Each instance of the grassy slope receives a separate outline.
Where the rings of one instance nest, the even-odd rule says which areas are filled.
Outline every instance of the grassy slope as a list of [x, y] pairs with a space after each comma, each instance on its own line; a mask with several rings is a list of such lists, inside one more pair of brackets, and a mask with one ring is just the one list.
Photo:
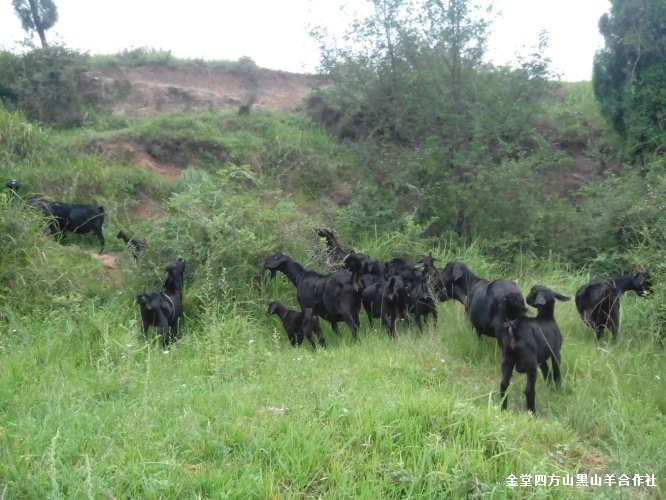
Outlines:
[[[84, 251], [59, 245], [40, 235], [35, 220], [14, 206], [3, 204], [2, 263], [4, 285], [0, 337], [0, 490], [5, 498], [153, 497], [411, 497], [456, 498], [466, 495], [560, 497], [661, 497], [666, 483], [664, 349], [656, 343], [650, 303], [630, 295], [623, 298], [623, 324], [618, 345], [595, 346], [592, 332], [584, 328], [571, 302], [557, 305], [556, 315], [565, 336], [562, 390], [551, 390], [540, 379], [537, 385], [537, 419], [524, 412], [524, 377], [515, 373], [507, 413], [498, 411], [499, 355], [492, 339], [477, 341], [458, 303], [441, 304], [438, 326], [430, 326], [422, 336], [404, 325], [394, 343], [377, 327], [371, 329], [362, 315], [361, 343], [352, 343], [344, 326], [339, 339], [326, 327], [328, 350], [291, 349], [276, 317], [265, 317], [265, 305], [273, 297], [295, 304], [292, 288], [281, 275], [274, 281], [252, 279], [259, 271], [259, 257], [278, 244], [312, 267], [322, 264], [312, 249], [319, 243], [308, 235], [318, 220], [307, 220], [300, 209], [263, 184], [261, 171], [248, 189], [230, 189], [234, 179], [246, 186], [249, 177], [216, 177], [207, 164], [173, 184], [120, 164], [104, 164], [89, 158], [69, 159], [55, 154], [58, 163], [30, 161], [29, 182], [72, 197], [92, 195], [109, 207], [110, 252], [120, 253], [121, 269], [106, 271]], [[187, 272], [186, 304], [188, 311], [184, 337], [168, 354], [140, 338], [135, 293], [160, 284], [165, 254], [153, 245], [142, 262], [135, 266], [112, 236], [122, 221], [159, 244], [162, 232], [185, 238], [204, 229], [210, 240], [212, 268], [193, 260]], [[431, 249], [440, 260], [462, 259], [481, 276], [514, 276], [524, 291], [541, 282], [569, 295], [590, 277], [551, 261], [508, 268], [484, 260], [475, 249], [437, 248]], [[248, 146], [257, 136], [235, 132], [238, 163], [270, 164], [265, 158], [308, 164], [334, 148], [317, 135], [300, 134], [301, 143], [292, 139], [297, 130], [267, 119], [263, 129], [276, 145], [299, 144], [291, 149], [268, 147], [256, 159]], [[528, 488], [515, 492], [506, 487], [506, 476], [526, 474], [655, 474], [659, 488]], [[357, 249], [384, 259], [401, 252], [426, 253], [430, 245], [395, 234], [388, 238], [355, 240]], [[148, 196], [166, 208], [163, 222], [133, 219], [132, 203], [137, 196]], [[194, 218], [203, 221], [186, 234], [174, 233], [168, 226]], [[72, 151], [79, 139], [50, 139]], [[148, 126], [129, 130], [133, 138], [151, 133]], [[25, 170], [18, 164], [4, 170], [9, 178]], [[179, 240], [172, 242], [176, 250], [191, 248]], [[95, 243], [75, 240], [94, 252]], [[199, 130], [211, 130], [213, 116]], [[209, 199], [219, 190], [221, 200]], [[335, 171], [335, 155], [328, 165]], [[46, 177], [52, 184], [38, 185]]]

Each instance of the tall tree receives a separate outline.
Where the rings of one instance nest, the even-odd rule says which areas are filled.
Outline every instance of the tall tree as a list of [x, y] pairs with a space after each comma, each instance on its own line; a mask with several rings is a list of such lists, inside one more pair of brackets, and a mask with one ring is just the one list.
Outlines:
[[624, 142], [625, 151], [629, 160], [639, 162], [655, 154], [664, 154], [666, 146], [666, 3], [662, 0], [611, 0], [611, 11], [600, 18], [599, 29], [605, 40], [605, 47], [595, 54], [593, 73], [593, 82], [595, 93], [603, 114]]
[[58, 15], [57, 8], [53, 0], [12, 0], [13, 6], [16, 14], [21, 21], [23, 29], [28, 33], [37, 32], [41, 42], [42, 48], [47, 48], [46, 31], [53, 27], [58, 19]]

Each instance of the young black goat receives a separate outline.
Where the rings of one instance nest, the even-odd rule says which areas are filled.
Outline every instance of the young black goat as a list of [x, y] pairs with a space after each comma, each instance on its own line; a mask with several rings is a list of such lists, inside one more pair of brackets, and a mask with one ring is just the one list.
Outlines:
[[118, 232], [117, 237], [123, 241], [128, 249], [131, 253], [134, 260], [137, 261], [141, 252], [146, 248], [147, 244], [145, 240], [141, 240], [137, 239], [131, 237], [122, 230]]
[[[538, 366], [541, 370], [544, 380], [553, 381], [559, 387], [561, 380], [561, 371], [560, 373], [562, 336], [554, 317], [554, 308], [555, 300], [568, 301], [570, 298], [555, 292], [544, 286], [534, 285], [527, 297], [527, 304], [537, 309], [538, 313], [534, 319], [523, 316], [506, 324], [506, 329], [502, 352], [503, 356], [502, 367], [502, 378], [500, 386], [500, 396], [502, 400], [502, 410], [507, 408], [506, 390], [509, 386], [514, 367], [520, 373], [526, 373], [527, 379], [525, 393], [527, 409], [535, 413], [535, 386]], [[550, 371], [547, 362], [551, 359], [552, 371]]]
[[316, 349], [316, 345], [313, 334], [316, 334], [321, 347], [325, 347], [325, 340], [317, 317], [314, 313], [312, 307], [302, 311], [291, 310], [278, 301], [272, 301], [269, 305], [267, 315], [277, 314], [280, 318], [291, 344], [293, 347], [300, 346], [306, 337], [314, 349]]
[[440, 273], [441, 287], [438, 298], [442, 301], [454, 299], [463, 304], [466, 312], [479, 337], [485, 335], [496, 338], [498, 345], [502, 347], [502, 339], [506, 322], [513, 320], [523, 315], [526, 310], [523, 297], [516, 284], [508, 280], [496, 280], [491, 282], [480, 278], [473, 274], [463, 263], [453, 261], [448, 263]]
[[576, 307], [583, 321], [590, 327], [595, 330], [597, 341], [601, 340], [605, 328], [610, 330], [613, 342], [616, 342], [620, 319], [620, 297], [624, 292], [633, 290], [640, 296], [645, 296], [652, 292], [652, 282], [649, 272], [642, 270], [634, 273], [616, 277], [595, 279], [579, 288], [575, 296]]
[[180, 321], [183, 315], [182, 292], [185, 261], [180, 258], [166, 265], [167, 278], [165, 282], [163, 292], [147, 292], [137, 295], [137, 302], [139, 306], [142, 319], [142, 329], [146, 338], [149, 326], [155, 326], [160, 330], [162, 337], [162, 344], [165, 348], [178, 338]]

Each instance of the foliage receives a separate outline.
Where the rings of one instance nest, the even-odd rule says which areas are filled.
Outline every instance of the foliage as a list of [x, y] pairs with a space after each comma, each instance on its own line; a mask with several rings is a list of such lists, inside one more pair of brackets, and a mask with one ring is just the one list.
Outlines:
[[[474, 209], [476, 200], [483, 200], [492, 212], [502, 213], [482, 190], [492, 188], [516, 189], [501, 172], [501, 166], [538, 151], [546, 141], [533, 118], [542, 112], [543, 103], [557, 87], [549, 82], [549, 60], [542, 55], [547, 43], [545, 36], [541, 37], [538, 49], [521, 60], [517, 68], [493, 68], [483, 63], [489, 15], [467, 0], [444, 2], [387, 1], [373, 2], [374, 11], [366, 18], [353, 23], [347, 35], [349, 43], [341, 48], [328, 48], [322, 33], [316, 34], [324, 48], [322, 64], [333, 83], [312, 97], [309, 103], [309, 113], [342, 138], [374, 140], [386, 147], [397, 145], [410, 152], [400, 156], [409, 164], [393, 170], [408, 172], [398, 175], [424, 195], [416, 210], [421, 222], [440, 232], [454, 230], [458, 236], [471, 241], [494, 224]], [[526, 232], [511, 226], [509, 239], [522, 240]], [[499, 178], [508, 181], [507, 186], [498, 186]]]
[[596, 54], [594, 62], [593, 82], [596, 96], [600, 103], [602, 112], [613, 128], [622, 137], [626, 158], [632, 162], [647, 162], [653, 154], [662, 154], [666, 148], [664, 122], [666, 111], [666, 43], [663, 33], [666, 16], [666, 6], [661, 0], [612, 0], [610, 14], [604, 14], [599, 22], [599, 29], [605, 40], [605, 47]]
[[46, 41], [45, 32], [54, 26], [58, 19], [58, 12], [54, 0], [11, 0], [16, 14], [20, 19], [23, 29], [28, 33], [36, 31], [40, 38], [41, 44], [44, 49], [48, 46]]
[[87, 66], [86, 57], [76, 52], [61, 46], [53, 46], [45, 49], [34, 49], [20, 56], [7, 52], [0, 53], [0, 78], [7, 89], [4, 93], [6, 106], [20, 108], [28, 119], [56, 126], [65, 127], [83, 124], [86, 106], [95, 102], [97, 98], [91, 90], [90, 83], [85, 74]]

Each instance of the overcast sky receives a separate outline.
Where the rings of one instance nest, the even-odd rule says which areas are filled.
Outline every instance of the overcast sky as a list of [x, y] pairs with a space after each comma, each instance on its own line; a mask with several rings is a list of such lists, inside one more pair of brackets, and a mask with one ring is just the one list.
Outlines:
[[[309, 37], [307, 25], [326, 23], [342, 26], [348, 21], [339, 15], [339, 2], [332, 0], [192, 0], [186, 2], [166, 2], [162, 0], [55, 0], [59, 13], [59, 22], [47, 34], [47, 39], [90, 53], [112, 54], [125, 49], [141, 47], [169, 50], [177, 57], [233, 60], [249, 55], [259, 66], [295, 72], [315, 72], [319, 56], [316, 44]], [[493, 25], [488, 54], [494, 63], [503, 64], [514, 61], [516, 52], [525, 53], [537, 43], [539, 31], [546, 30], [549, 34], [549, 49], [547, 53], [553, 60], [552, 68], [562, 75], [562, 79], [571, 81], [591, 79], [592, 58], [596, 50], [604, 45], [597, 27], [599, 17], [611, 8], [608, 0], [494, 0], [493, 6], [503, 14]], [[0, 0], [0, 47], [12, 50], [25, 36], [9, 0]], [[345, 0], [351, 4], [365, 5], [368, 0]]]

